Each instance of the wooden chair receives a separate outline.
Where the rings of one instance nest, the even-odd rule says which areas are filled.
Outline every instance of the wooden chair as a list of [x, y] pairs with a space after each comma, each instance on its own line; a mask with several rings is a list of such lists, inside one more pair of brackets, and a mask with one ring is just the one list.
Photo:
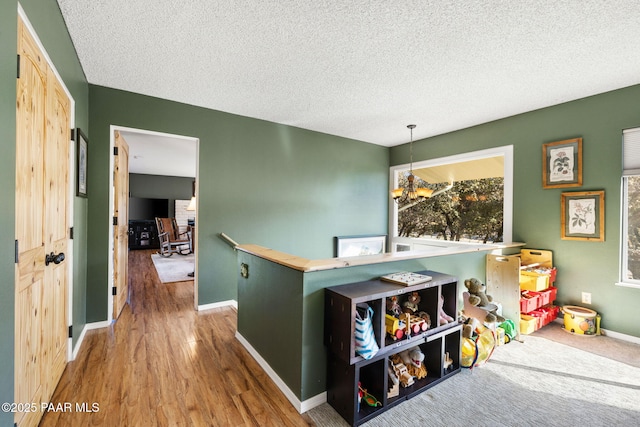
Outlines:
[[170, 257], [173, 253], [177, 253], [181, 255], [186, 255], [192, 253], [192, 243], [190, 229], [180, 234], [175, 218], [160, 218], [156, 217], [155, 219], [158, 231], [158, 237], [160, 244], [160, 255], [166, 257]]

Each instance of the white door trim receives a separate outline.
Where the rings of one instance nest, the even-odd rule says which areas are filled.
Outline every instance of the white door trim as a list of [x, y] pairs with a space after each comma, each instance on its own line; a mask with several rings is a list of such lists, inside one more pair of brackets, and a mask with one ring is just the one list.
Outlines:
[[[142, 129], [114, 125], [110, 125], [109, 168], [109, 198], [110, 214], [108, 218], [109, 224], [109, 230], [113, 228], [112, 219], [114, 215], [114, 203], [115, 199], [113, 186], [114, 162], [113, 150], [115, 146], [115, 132], [136, 133], [181, 139], [196, 142], [196, 195], [197, 197], [199, 184], [197, 179], [199, 164], [199, 139], [194, 137], [166, 133]], [[108, 240], [108, 265], [107, 278], [108, 320], [109, 324], [113, 322], [113, 300], [112, 289], [114, 285], [113, 281], [114, 267], [113, 257], [114, 251], [114, 242], [113, 233], [110, 231]], [[198, 267], [198, 257], [196, 256], [195, 264], [194, 287], [194, 306], [197, 311]], [[198, 239], [196, 239], [196, 244], [193, 251], [197, 253]], [[196, 222], [198, 211], [196, 207]], [[195, 201], [198, 202], [198, 196]]]

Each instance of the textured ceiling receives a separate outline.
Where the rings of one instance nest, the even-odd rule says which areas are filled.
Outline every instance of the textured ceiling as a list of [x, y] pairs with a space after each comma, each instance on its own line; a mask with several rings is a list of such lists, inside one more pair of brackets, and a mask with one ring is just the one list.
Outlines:
[[407, 123], [417, 123], [413, 139], [420, 139], [579, 98], [640, 83], [640, 0], [447, 1], [441, 0], [398, 1], [351, 0], [234, 0], [218, 1], [196, 0], [57, 0], [89, 83], [158, 97], [387, 146], [408, 142]]

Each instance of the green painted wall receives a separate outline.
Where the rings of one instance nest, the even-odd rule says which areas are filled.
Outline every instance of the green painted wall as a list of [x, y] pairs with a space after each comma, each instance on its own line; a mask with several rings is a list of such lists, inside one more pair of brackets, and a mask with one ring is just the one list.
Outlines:
[[[640, 126], [640, 109], [638, 105], [640, 86], [634, 86], [543, 109], [420, 141], [414, 142], [414, 160], [418, 161], [503, 145], [514, 144], [514, 218], [513, 241], [526, 242], [527, 247], [552, 250], [558, 271], [558, 304], [581, 305], [581, 292], [591, 292], [593, 304], [589, 307], [601, 314], [603, 328], [638, 337], [640, 333], [633, 315], [640, 300], [640, 290], [615, 286], [618, 277], [620, 229], [621, 141], [623, 129]], [[560, 198], [563, 191], [584, 191], [605, 189], [605, 243], [560, 240]], [[569, 189], [543, 189], [541, 180], [542, 172], [542, 144], [574, 137], [583, 137], [583, 186]], [[408, 163], [408, 145], [403, 145], [390, 149], [390, 165]]]
[[[238, 250], [238, 266], [236, 273], [238, 288], [238, 313], [237, 330], [252, 346], [287, 385], [299, 398], [302, 387], [302, 367], [301, 352], [303, 337], [302, 331], [303, 327], [302, 317], [303, 309], [303, 273], [298, 271], [263, 259]], [[249, 266], [248, 278], [241, 277], [239, 273], [241, 262]]]
[[[0, 55], [3, 59], [0, 63], [0, 140], [3, 155], [0, 160], [0, 180], [4, 184], [0, 190], [0, 198], [4, 211], [0, 221], [0, 275], [3, 279], [3, 284], [0, 288], [0, 336], [3, 342], [11, 344], [0, 346], [0, 358], [3, 362], [0, 367], [0, 401], [13, 402], [14, 378], [14, 283], [15, 277], [13, 260], [15, 232], [15, 132], [16, 60], [17, 33], [18, 1], [0, 1]], [[57, 4], [56, 0], [22, 0], [20, 3], [75, 102], [75, 125], [81, 127], [88, 135], [88, 86]], [[86, 280], [87, 199], [75, 198], [74, 213], [74, 229], [73, 310], [74, 344], [86, 322], [85, 298]], [[9, 413], [0, 413], [0, 425], [13, 425], [13, 416]]]
[[388, 149], [382, 147], [310, 131], [98, 86], [90, 85], [91, 152], [89, 158], [89, 191], [91, 195], [88, 272], [92, 279], [88, 285], [88, 320], [97, 321], [107, 319], [107, 239], [109, 231], [108, 181], [109, 175], [109, 124], [187, 136], [199, 139], [199, 207], [198, 216], [199, 304], [237, 299], [236, 255], [218, 236], [222, 231], [241, 243], [253, 243], [309, 258], [325, 258], [333, 256], [333, 235], [386, 233], [387, 215]]
[[[3, 343], [0, 347], [0, 380], [0, 402], [13, 402], [14, 390], [14, 316], [15, 286], [14, 282], [15, 200], [15, 147], [16, 117], [15, 113], [16, 81], [16, 62], [8, 58], [15, 58], [17, 42], [17, 2], [3, 1], [0, 5], [0, 57], [4, 58], [0, 63], [0, 146], [3, 154], [0, 158], [0, 179], [3, 184], [0, 188], [0, 197], [3, 207], [3, 213], [0, 217], [0, 275], [3, 279], [0, 288], [0, 338]], [[0, 412], [0, 425], [13, 425], [13, 414]]]

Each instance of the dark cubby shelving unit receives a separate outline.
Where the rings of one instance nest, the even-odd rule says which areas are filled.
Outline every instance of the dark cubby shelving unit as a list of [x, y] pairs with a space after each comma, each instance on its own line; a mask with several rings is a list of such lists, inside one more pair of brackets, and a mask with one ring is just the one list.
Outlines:
[[[460, 371], [460, 358], [461, 326], [457, 320], [443, 325], [438, 324], [438, 300], [444, 296], [444, 311], [456, 320], [458, 296], [457, 278], [433, 271], [422, 271], [418, 273], [432, 276], [432, 281], [410, 286], [397, 285], [378, 279], [330, 287], [325, 289], [325, 344], [328, 350], [327, 377], [327, 400], [342, 417], [353, 426], [360, 425], [392, 407], [426, 390]], [[431, 327], [427, 330], [395, 340], [385, 332], [386, 299], [396, 295], [401, 305], [412, 292], [417, 292], [420, 297], [419, 310], [427, 312], [431, 319]], [[388, 373], [389, 360], [395, 354], [419, 345], [425, 356], [424, 363], [427, 370], [427, 377], [415, 380], [410, 387], [400, 387], [398, 396], [386, 397], [391, 385]], [[356, 354], [353, 342], [357, 303], [365, 303], [372, 307], [374, 314], [372, 319], [375, 337], [380, 350], [368, 361]], [[358, 383], [381, 402], [381, 406], [371, 407], [362, 402], [358, 405]], [[452, 361], [449, 367], [444, 366], [446, 352]]]

